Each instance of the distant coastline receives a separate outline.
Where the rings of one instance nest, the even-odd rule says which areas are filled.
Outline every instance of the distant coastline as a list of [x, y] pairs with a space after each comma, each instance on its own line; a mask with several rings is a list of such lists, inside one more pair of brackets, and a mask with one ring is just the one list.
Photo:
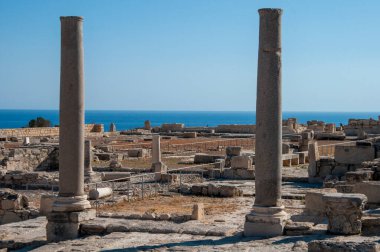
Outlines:
[[[100, 123], [104, 124], [107, 130], [111, 122], [115, 123], [118, 130], [133, 129], [131, 128], [143, 127], [145, 120], [150, 120], [153, 126], [159, 126], [163, 123], [183, 123], [187, 126], [215, 126], [223, 124], [255, 124], [255, 111], [197, 111], [132, 111], [110, 110], [87, 110], [85, 119], [86, 123]], [[36, 110], [0, 109], [0, 128], [18, 128], [25, 127], [31, 119], [41, 116], [51, 121], [53, 125], [59, 124], [59, 110]], [[371, 117], [377, 120], [380, 112], [296, 112], [286, 111], [282, 113], [284, 119], [292, 117], [296, 117], [299, 123], [305, 123], [309, 120], [319, 120], [339, 124], [347, 124], [349, 118], [362, 119], [366, 119]]]

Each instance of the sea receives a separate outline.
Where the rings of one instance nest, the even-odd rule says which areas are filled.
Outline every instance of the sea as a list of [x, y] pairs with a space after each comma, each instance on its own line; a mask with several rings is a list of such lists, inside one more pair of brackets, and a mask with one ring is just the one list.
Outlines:
[[[159, 126], [164, 123], [183, 123], [187, 126], [215, 126], [223, 124], [255, 124], [255, 112], [253, 111], [168, 111], [132, 111], [110, 110], [89, 110], [85, 112], [85, 123], [100, 123], [105, 125], [105, 130], [108, 130], [110, 123], [115, 123], [118, 130], [124, 130], [143, 127], [145, 120], [150, 120], [152, 126]], [[0, 128], [17, 128], [26, 127], [31, 119], [38, 117], [42, 117], [51, 121], [53, 126], [59, 124], [59, 110], [0, 110]], [[299, 123], [305, 123], [309, 120], [319, 120], [331, 123], [341, 124], [346, 125], [349, 118], [364, 119], [373, 118], [378, 119], [380, 112], [294, 112], [288, 111], [283, 113], [283, 119], [296, 117]]]

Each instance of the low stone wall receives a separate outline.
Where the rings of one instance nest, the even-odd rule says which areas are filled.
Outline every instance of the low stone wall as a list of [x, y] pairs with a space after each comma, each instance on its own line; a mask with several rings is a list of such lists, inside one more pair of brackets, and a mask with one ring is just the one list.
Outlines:
[[243, 191], [239, 188], [236, 186], [228, 184], [203, 183], [199, 184], [193, 184], [190, 188], [190, 189], [189, 193], [195, 195], [200, 195], [212, 197], [238, 197], [243, 195]]
[[[5, 136], [22, 137], [35, 137], [54, 136], [58, 136], [59, 134], [59, 127], [38, 127], [36, 128], [24, 128], [4, 129], [0, 129], [0, 136], [5, 137]], [[86, 124], [85, 127], [85, 132], [86, 134], [91, 133], [103, 133], [104, 131], [104, 125], [102, 124]]]
[[232, 124], [230, 125], [219, 125], [215, 128], [215, 132], [218, 133], [237, 133], [244, 134], [242, 133], [249, 134], [255, 134], [256, 129], [256, 125], [240, 125]]
[[6, 172], [0, 172], [0, 187], [8, 187], [20, 189], [30, 189], [28, 190], [36, 189], [40, 189], [49, 190], [53, 189], [58, 190], [58, 172], [53, 173], [45, 172], [29, 172], [11, 171]]

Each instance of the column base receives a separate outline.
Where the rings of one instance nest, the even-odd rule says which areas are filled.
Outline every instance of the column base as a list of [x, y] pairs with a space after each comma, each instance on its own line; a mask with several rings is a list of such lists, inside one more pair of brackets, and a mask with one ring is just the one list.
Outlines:
[[288, 214], [284, 210], [284, 206], [278, 207], [265, 207], [253, 206], [251, 213], [246, 215], [246, 220], [244, 226], [244, 236], [250, 237], [252, 236], [267, 237], [282, 236], [286, 222], [289, 218]]
[[88, 172], [90, 173], [85, 173], [84, 178], [84, 183], [89, 183], [98, 182], [102, 181], [102, 178], [100, 173], [94, 172]]
[[82, 211], [86, 209], [90, 209], [91, 207], [90, 203], [87, 199], [87, 195], [81, 195], [83, 196], [66, 197], [62, 197], [58, 196], [56, 200], [54, 202], [52, 207], [52, 211], [55, 212], [71, 212]]
[[67, 240], [75, 239], [79, 237], [79, 230], [81, 222], [93, 219], [96, 217], [96, 209], [91, 209], [78, 212], [52, 212], [47, 214], [48, 222], [46, 228], [47, 242], [57, 242]]
[[167, 172], [167, 166], [162, 162], [158, 162], [160, 163], [156, 163], [152, 164], [152, 169], [154, 173], [155, 171], [155, 180], [157, 181], [161, 181], [162, 177], [161, 179], [161, 174], [166, 174]]

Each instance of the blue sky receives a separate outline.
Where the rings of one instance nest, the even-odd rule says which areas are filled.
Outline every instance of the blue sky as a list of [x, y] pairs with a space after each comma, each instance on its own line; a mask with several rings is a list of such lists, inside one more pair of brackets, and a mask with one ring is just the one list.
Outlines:
[[380, 69], [380, 1], [329, 0], [321, 1], [195, 0], [53, 0], [0, 0], [0, 109], [58, 109], [59, 95], [60, 32], [59, 16], [80, 15], [84, 17], [86, 109], [149, 110], [255, 110], [259, 15], [257, 9], [265, 7], [283, 7], [283, 111], [379, 111], [380, 80], [378, 76]]

